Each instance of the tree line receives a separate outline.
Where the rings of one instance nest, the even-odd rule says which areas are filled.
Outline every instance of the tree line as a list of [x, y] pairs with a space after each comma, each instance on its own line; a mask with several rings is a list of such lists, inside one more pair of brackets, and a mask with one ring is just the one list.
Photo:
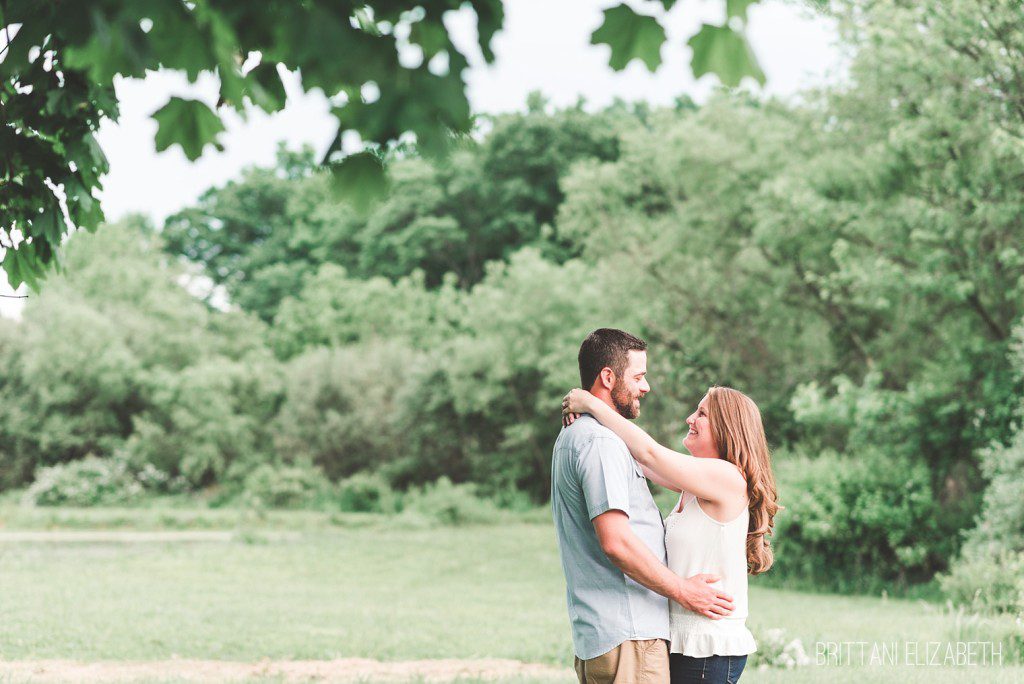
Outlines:
[[[309, 154], [282, 151], [274, 168], [250, 170], [155, 228], [142, 219], [129, 219], [67, 244], [67, 272], [27, 304], [23, 322], [0, 324], [0, 345], [8, 362], [0, 373], [0, 487], [25, 486], [38, 468], [94, 455], [162, 473], [152, 481], [193, 491], [241, 481], [258, 466], [307, 464], [335, 482], [371, 471], [398, 490], [447, 477], [500, 499], [518, 491], [541, 503], [548, 496], [550, 448], [558, 429], [558, 398], [578, 382], [574, 356], [585, 333], [604, 324], [632, 330], [649, 340], [651, 385], [641, 422], [665, 443], [679, 447], [685, 417], [710, 384], [733, 385], [760, 404], [780, 472], [779, 565], [782, 575], [830, 583], [922, 581], [947, 568], [960, 550], [963, 530], [985, 528], [997, 480], [1000, 498], [1017, 471], [990, 465], [1017, 449], [1022, 385], [1024, 105], [1019, 66], [1024, 47], [1012, 3], [995, 0], [923, 6], [880, 0], [836, 7], [844, 40], [855, 52], [847, 81], [790, 103], [722, 91], [700, 107], [683, 98], [667, 109], [620, 103], [594, 113], [581, 106], [555, 111], [537, 95], [524, 113], [489, 117], [481, 138], [466, 140], [444, 158], [402, 155], [389, 165], [390, 194], [364, 211], [337, 197]], [[189, 274], [201, 273], [227, 294], [233, 309], [223, 312], [180, 286]], [[1000, 524], [1024, 551], [1024, 529], [1002, 516]], [[848, 572], [836, 580], [836, 553]]]

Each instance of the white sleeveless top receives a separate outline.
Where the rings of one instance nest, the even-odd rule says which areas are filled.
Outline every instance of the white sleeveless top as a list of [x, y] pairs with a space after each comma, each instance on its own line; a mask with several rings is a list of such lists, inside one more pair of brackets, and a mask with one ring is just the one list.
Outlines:
[[694, 495], [683, 493], [679, 499], [684, 505], [679, 512], [679, 501], [666, 520], [666, 546], [668, 566], [673, 572], [684, 578], [703, 573], [714, 574], [723, 578], [711, 586], [722, 590], [733, 597], [734, 611], [727, 617], [715, 620], [684, 608], [674, 601], [670, 602], [670, 652], [695, 657], [707, 657], [713, 655], [746, 655], [756, 651], [756, 642], [745, 625], [748, 609], [746, 542], [750, 512], [746, 507], [739, 516], [727, 523], [718, 522], [705, 513]]

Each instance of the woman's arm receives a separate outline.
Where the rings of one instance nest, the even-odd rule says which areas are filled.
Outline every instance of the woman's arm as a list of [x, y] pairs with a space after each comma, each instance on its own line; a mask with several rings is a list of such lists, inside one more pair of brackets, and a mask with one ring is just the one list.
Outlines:
[[[645, 477], [660, 486], [678, 492], [682, 491], [678, 486], [666, 481], [655, 473], [645, 465], [640, 464]], [[579, 413], [567, 412], [563, 414], [563, 427], [568, 427], [579, 417]]]
[[654, 481], [675, 490], [687, 490], [702, 499], [714, 502], [731, 502], [735, 496], [742, 496], [746, 490], [746, 485], [740, 472], [734, 465], [721, 459], [699, 458], [677, 452], [661, 445], [643, 430], [593, 395], [583, 390], [575, 389], [567, 397], [566, 410], [578, 413], [589, 413], [603, 425], [615, 432], [625, 443], [630, 452], [636, 460], [658, 478]]
[[682, 491], [679, 486], [668, 481], [661, 477], [647, 466], [642, 464], [641, 465], [642, 470], [646, 478], [658, 485], [676, 492], [680, 492]]

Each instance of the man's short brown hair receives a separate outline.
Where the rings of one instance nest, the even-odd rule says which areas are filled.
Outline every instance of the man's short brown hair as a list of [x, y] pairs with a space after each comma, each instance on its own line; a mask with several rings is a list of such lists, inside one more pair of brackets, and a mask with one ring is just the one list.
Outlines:
[[623, 330], [608, 328], [602, 328], [591, 332], [583, 342], [579, 350], [578, 361], [582, 388], [589, 390], [605, 367], [611, 368], [617, 378], [621, 378], [625, 372], [628, 360], [628, 351], [646, 351], [647, 345], [645, 341]]

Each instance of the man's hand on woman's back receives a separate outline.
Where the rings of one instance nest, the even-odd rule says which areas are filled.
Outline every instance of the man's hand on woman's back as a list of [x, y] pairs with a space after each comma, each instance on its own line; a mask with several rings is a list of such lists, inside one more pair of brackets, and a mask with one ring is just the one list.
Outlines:
[[595, 517], [593, 523], [601, 548], [611, 561], [633, 580], [659, 594], [677, 602], [688, 609], [712, 619], [720, 619], [733, 611], [732, 597], [710, 585], [722, 578], [708, 574], [701, 574], [685, 579], [680, 578], [655, 557], [647, 547], [630, 529], [628, 516], [624, 511], [613, 509]]
[[680, 596], [677, 600], [683, 607], [712, 619], [720, 619], [729, 615], [733, 610], [732, 597], [710, 585], [720, 580], [719, 576], [708, 574], [700, 574], [680, 581]]

